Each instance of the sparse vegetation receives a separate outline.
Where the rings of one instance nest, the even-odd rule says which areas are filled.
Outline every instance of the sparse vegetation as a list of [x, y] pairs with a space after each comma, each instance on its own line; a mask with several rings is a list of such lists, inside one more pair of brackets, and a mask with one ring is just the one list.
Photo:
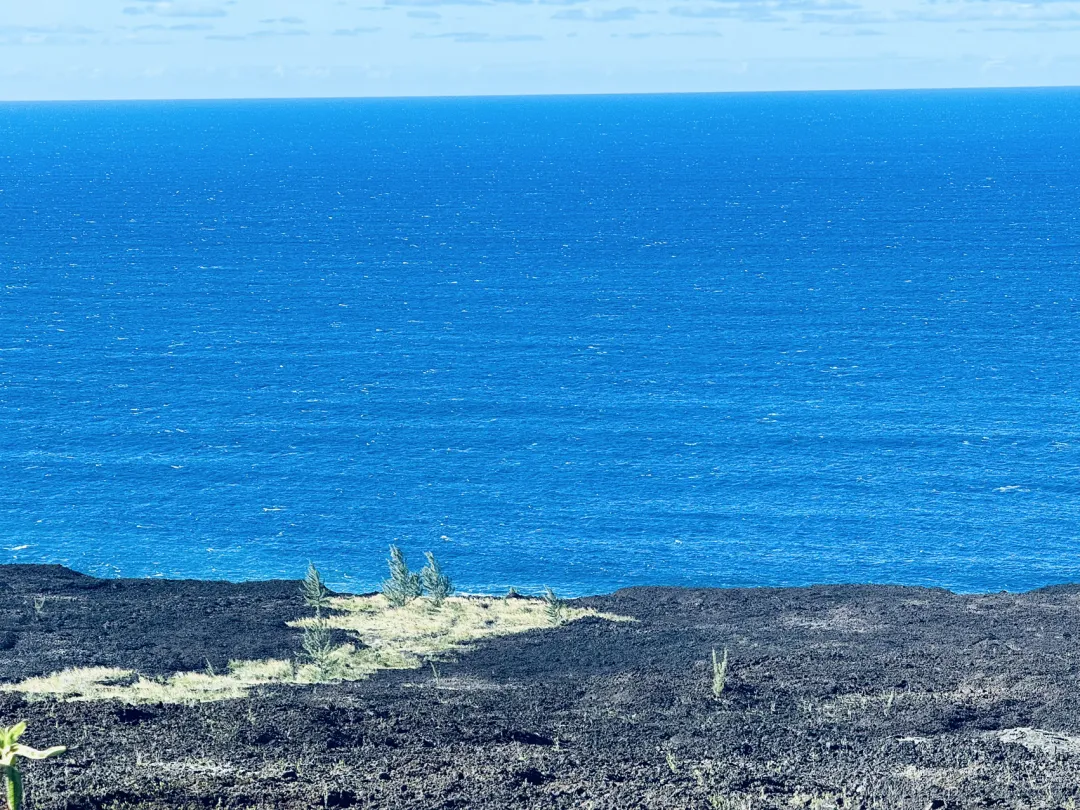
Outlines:
[[[0, 686], [0, 691], [22, 693], [31, 699], [48, 697], [77, 701], [112, 699], [131, 704], [162, 703], [190, 704], [245, 697], [253, 687], [274, 683], [311, 684], [334, 680], [360, 680], [380, 670], [416, 668], [437, 655], [465, 650], [478, 640], [537, 629], [549, 623], [544, 603], [537, 599], [491, 600], [465, 597], [448, 597], [440, 611], [432, 611], [426, 603], [414, 602], [392, 610], [385, 596], [331, 597], [325, 614], [289, 623], [304, 630], [300, 660], [295, 664], [287, 660], [230, 661], [227, 673], [217, 674], [211, 669], [198, 672], [179, 672], [165, 677], [148, 677], [128, 669], [96, 667], [76, 668]], [[611, 620], [625, 620], [621, 617], [590, 610], [564, 607], [563, 622], [596, 615]], [[359, 643], [332, 645], [332, 630], [352, 633]]]
[[422, 588], [433, 605], [439, 606], [454, 592], [454, 587], [450, 578], [444, 574], [437, 560], [432, 552], [425, 552], [427, 562], [420, 575]]
[[5, 780], [8, 810], [21, 810], [23, 802], [23, 778], [17, 762], [18, 757], [35, 760], [42, 760], [61, 755], [67, 748], [63, 746], [56, 746], [43, 750], [38, 750], [17, 742], [26, 730], [27, 723], [23, 721], [11, 727], [0, 728], [0, 774]]
[[331, 595], [324, 583], [320, 573], [313, 563], [309, 563], [307, 572], [301, 586], [301, 593], [306, 604], [316, 612], [316, 617], [321, 616], [323, 611], [328, 609]]
[[720, 699], [724, 691], [726, 684], [728, 668], [728, 651], [726, 647], [723, 651], [722, 659], [718, 660], [716, 649], [712, 649], [712, 693], [716, 699]]
[[[24, 809], [70, 805], [130, 810], [168, 805], [183, 810], [228, 806], [383, 806], [446, 800], [479, 810], [512, 807], [531, 796], [575, 807], [608, 804], [714, 810], [920, 810], [993, 804], [1035, 810], [1076, 810], [1075, 761], [1080, 742], [1068, 701], [1070, 685], [1056, 682], [1068, 661], [1060, 638], [1050, 633], [1031, 648], [1018, 644], [1036, 623], [1053, 619], [1075, 637], [1080, 586], [995, 598], [998, 610], [974, 615], [972, 597], [919, 590], [908, 605], [903, 590], [859, 588], [845, 594], [871, 623], [896, 606], [902, 617], [922, 616], [926, 600], [937, 600], [934, 628], [915, 623], [910, 634], [851, 630], [850, 623], [813, 630], [787, 621], [786, 613], [819, 618], [836, 601], [813, 591], [708, 594], [681, 590], [631, 591], [613, 597], [564, 601], [565, 621], [577, 619], [585, 605], [631, 612], [643, 622], [551, 627], [541, 585], [528, 597], [452, 595], [436, 610], [425, 596], [393, 609], [382, 595], [332, 595], [319, 616], [300, 599], [299, 584], [235, 585], [70, 588], [71, 574], [47, 568], [31, 579], [11, 570], [8, 582], [30, 581], [24, 590], [1, 588], [22, 638], [14, 656], [0, 656], [11, 679], [34, 676], [59, 652], [82, 667], [103, 660], [120, 669], [74, 669], [0, 690], [0, 729], [28, 718], [27, 743], [68, 743], [68, 753], [51, 762], [18, 760], [26, 786]], [[963, 645], [987, 630], [1017, 643], [1024, 655], [999, 655], [989, 643], [973, 655]], [[101, 622], [138, 616], [107, 638], [96, 621], [79, 636], [72, 632], [89, 605]], [[281, 649], [280, 660], [232, 661], [221, 653], [231, 649]], [[48, 596], [46, 621], [36, 623], [30, 603], [36, 593]], [[934, 665], [912, 679], [908, 662], [921, 655]], [[195, 673], [158, 669], [173, 654]], [[321, 641], [307, 657], [300, 646], [305, 632]], [[88, 707], [53, 704], [53, 699], [106, 702]], [[382, 681], [366, 687], [347, 682], [373, 673]], [[430, 774], [447, 770], [453, 775], [430, 790]], [[1028, 717], [1055, 719], [1051, 728], [1025, 725]], [[725, 684], [718, 701], [711, 692], [718, 672]], [[1012, 636], [1001, 633], [1002, 616], [1015, 625]], [[414, 668], [383, 680], [389, 667]], [[216, 631], [201, 643], [192, 629]]]
[[730, 795], [714, 794], [709, 797], [709, 805], [712, 810], [751, 810], [753, 804], [750, 797], [742, 795]]
[[[180, 672], [165, 678], [155, 678], [142, 676], [132, 670], [108, 667], [83, 667], [70, 669], [0, 687], [5, 691], [22, 693], [31, 699], [49, 697], [73, 701], [114, 699], [133, 704], [146, 703], [175, 703], [192, 704], [200, 702], [244, 697], [250, 685], [232, 676], [210, 675], [203, 672]], [[291, 674], [292, 668], [288, 662], [284, 662]]]
[[[845, 810], [852, 807], [866, 807], [873, 810], [884, 810], [899, 806], [893, 803], [882, 803], [875, 798], [864, 795], [860, 797], [849, 794], [845, 788], [838, 793], [826, 792], [818, 794], [806, 794], [797, 792], [789, 799], [789, 806], [795, 810]], [[927, 807], [941, 807], [946, 805], [938, 805], [931, 802]]]
[[382, 593], [391, 607], [401, 607], [422, 595], [421, 575], [410, 571], [400, 548], [391, 544], [389, 562], [390, 578], [384, 581], [382, 585]]
[[556, 595], [550, 587], [546, 587], [543, 597], [545, 614], [550, 624], [557, 626], [561, 624], [565, 621], [565, 603], [560, 599]]

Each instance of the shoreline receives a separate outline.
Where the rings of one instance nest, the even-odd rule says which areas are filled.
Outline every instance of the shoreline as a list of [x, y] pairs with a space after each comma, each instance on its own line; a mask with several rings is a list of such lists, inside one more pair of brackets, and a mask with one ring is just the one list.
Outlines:
[[[698, 585], [651, 583], [628, 585], [605, 591], [592, 591], [575, 594], [558, 589], [569, 600], [609, 597], [622, 592], [641, 589], [724, 591], [780, 591], [831, 588], [908, 588], [943, 592], [958, 596], [985, 596], [1003, 594], [1018, 595], [1031, 594], [1053, 589], [1080, 586], [1080, 580], [1049, 583], [1025, 589], [971, 590], [956, 590], [942, 585], [863, 581], [824, 581], [801, 584], [723, 585]], [[21, 570], [31, 573], [37, 569], [44, 572], [55, 571], [100, 582], [130, 582], [197, 583], [237, 586], [272, 585], [283, 583], [299, 584], [303, 577], [233, 579], [193, 576], [172, 577], [163, 575], [102, 577], [92, 573], [84, 572], [61, 563], [35, 563], [7, 562], [0, 564], [0, 572], [6, 569]], [[527, 587], [512, 583], [505, 587], [500, 586], [493, 590], [457, 591], [463, 595], [498, 598], [510, 590], [529, 596], [541, 594], [545, 585]], [[374, 594], [377, 590], [330, 590], [341, 596], [362, 596]]]
[[[0, 691], [0, 723], [28, 720], [27, 744], [68, 744], [63, 758], [27, 767], [27, 789], [34, 809], [223, 807], [616, 808], [905, 808], [1013, 807], [1063, 809], [1080, 800], [1080, 702], [1074, 680], [1080, 653], [1080, 585], [1055, 585], [1029, 592], [968, 595], [912, 586], [826, 585], [801, 588], [701, 589], [642, 587], [572, 600], [573, 605], [633, 618], [628, 623], [589, 618], [486, 640], [418, 668], [381, 671], [362, 681], [256, 687], [245, 697], [204, 704], [35, 700]], [[288, 658], [297, 654], [300, 632], [287, 624], [308, 614], [294, 581], [98, 580], [59, 566], [0, 566], [0, 681], [7, 683], [73, 666], [125, 667], [151, 678], [178, 671], [220, 670], [232, 659]], [[714, 695], [711, 650], [729, 652], [730, 664], [721, 696]]]

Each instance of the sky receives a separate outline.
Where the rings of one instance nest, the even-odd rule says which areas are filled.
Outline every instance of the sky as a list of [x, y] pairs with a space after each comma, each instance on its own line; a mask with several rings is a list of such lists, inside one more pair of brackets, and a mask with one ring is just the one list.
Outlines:
[[478, 95], [560, 93], [693, 92], [1080, 85], [1080, 0], [566, 0], [0, 0], [0, 100]]

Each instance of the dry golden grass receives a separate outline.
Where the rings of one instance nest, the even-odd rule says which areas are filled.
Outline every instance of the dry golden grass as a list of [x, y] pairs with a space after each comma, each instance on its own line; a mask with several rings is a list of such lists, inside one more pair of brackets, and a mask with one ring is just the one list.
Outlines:
[[[526, 599], [488, 599], [473, 597], [450, 597], [438, 609], [422, 598], [399, 608], [390, 608], [381, 596], [333, 598], [330, 616], [324, 618], [329, 627], [354, 633], [361, 645], [347, 644], [337, 646], [321, 668], [312, 663], [296, 664], [287, 660], [231, 661], [227, 673], [181, 672], [165, 677], [148, 677], [127, 669], [97, 667], [75, 668], [0, 686], [0, 691], [19, 692], [30, 698], [50, 698], [75, 701], [116, 700], [130, 704], [153, 703], [194, 703], [247, 697], [252, 687], [268, 684], [304, 684], [363, 679], [380, 670], [419, 668], [425, 659], [464, 650], [479, 640], [552, 626], [541, 601]], [[568, 606], [563, 613], [563, 624], [589, 615], [620, 622], [626, 618]], [[315, 621], [305, 619], [290, 624], [302, 628]]]
[[[390, 608], [382, 595], [334, 598], [331, 604], [333, 613], [325, 619], [329, 627], [354, 633], [362, 643], [373, 650], [390, 651], [418, 658], [428, 658], [450, 652], [459, 652], [484, 639], [552, 627], [542, 600], [468, 597], [449, 597], [437, 609], [426, 599], [417, 599], [400, 608]], [[626, 617], [567, 606], [563, 610], [564, 624], [586, 617], [596, 617], [612, 621], [627, 621]], [[303, 628], [313, 623], [315, 619], [304, 619], [292, 624]]]
[[117, 700], [129, 704], [152, 703], [193, 703], [243, 697], [251, 684], [229, 675], [213, 675], [197, 672], [183, 672], [159, 679], [141, 676], [133, 671], [115, 668], [92, 667], [70, 669], [44, 676], [28, 679], [18, 683], [0, 686], [3, 691], [21, 692], [31, 698], [54, 698], [73, 701]]

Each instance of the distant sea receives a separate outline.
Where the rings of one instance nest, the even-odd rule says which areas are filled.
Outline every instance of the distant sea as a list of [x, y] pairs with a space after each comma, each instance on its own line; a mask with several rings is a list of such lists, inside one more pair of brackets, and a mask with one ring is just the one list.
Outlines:
[[61, 563], [94, 575], [247, 579], [299, 577], [312, 559], [336, 588], [376, 588], [391, 542], [417, 567], [430, 549], [465, 591], [553, 588], [566, 596], [638, 585], [762, 586], [846, 582], [923, 584], [963, 591], [1016, 590], [1080, 579], [1080, 90], [977, 91], [459, 99], [38, 104], [0, 104], [0, 562]]

